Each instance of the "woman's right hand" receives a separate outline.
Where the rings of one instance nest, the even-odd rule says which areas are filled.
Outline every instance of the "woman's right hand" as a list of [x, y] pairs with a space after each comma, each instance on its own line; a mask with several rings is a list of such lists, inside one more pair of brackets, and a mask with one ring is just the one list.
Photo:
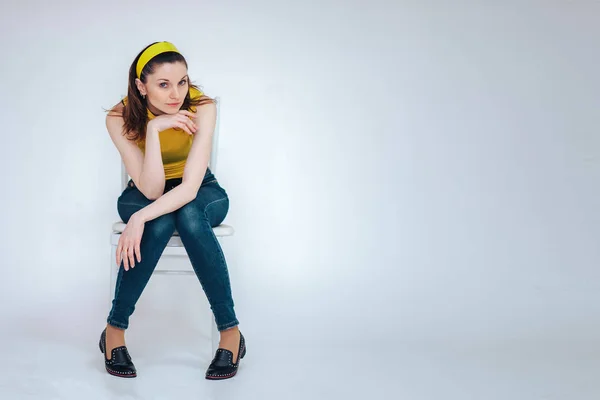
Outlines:
[[176, 128], [182, 129], [189, 134], [192, 135], [197, 132], [197, 126], [191, 118], [195, 120], [196, 114], [186, 110], [181, 110], [175, 114], [164, 114], [156, 117], [148, 123], [147, 129], [154, 129], [159, 132], [172, 128]]

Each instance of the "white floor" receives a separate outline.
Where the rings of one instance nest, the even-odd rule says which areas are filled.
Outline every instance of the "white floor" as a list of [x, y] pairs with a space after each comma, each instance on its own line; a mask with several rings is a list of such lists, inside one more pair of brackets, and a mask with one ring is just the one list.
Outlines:
[[464, 341], [437, 340], [420, 342], [401, 337], [390, 338], [389, 347], [381, 343], [365, 343], [363, 347], [347, 344], [336, 348], [305, 342], [300, 336], [294, 346], [269, 343], [250, 329], [246, 330], [248, 349], [237, 376], [225, 381], [206, 381], [203, 374], [211, 358], [208, 335], [191, 329], [183, 333], [175, 328], [160, 331], [151, 323], [139, 324], [128, 332], [128, 345], [139, 374], [135, 379], [124, 379], [111, 376], [104, 371], [102, 357], [97, 344], [100, 328], [87, 323], [75, 324], [77, 329], [66, 328], [66, 323], [41, 316], [38, 320], [19, 321], [11, 336], [4, 328], [2, 341], [3, 355], [0, 367], [0, 399], [7, 399], [199, 399], [380, 399], [535, 400], [596, 400], [600, 398], [600, 353], [593, 334], [579, 335], [577, 342], [567, 334], [549, 332], [544, 336], [503, 336]]
[[[262, 309], [255, 300], [250, 308], [250, 295], [241, 288], [238, 292], [238, 310], [247, 344], [247, 353], [235, 378], [223, 381], [207, 381], [203, 375], [212, 358], [209, 335], [211, 315], [207, 301], [196, 280], [185, 276], [153, 276], [138, 303], [126, 336], [127, 344], [138, 371], [138, 377], [133, 379], [113, 377], [105, 372], [98, 341], [108, 309], [109, 289], [94, 293], [61, 292], [49, 297], [24, 299], [11, 296], [0, 302], [2, 356], [0, 364], [0, 400], [188, 399], [313, 400], [328, 399], [492, 400], [600, 400], [600, 311], [594, 301], [595, 285], [578, 285], [546, 299], [537, 296], [523, 297], [519, 290], [513, 289], [508, 303], [498, 311], [488, 299], [487, 306], [473, 311], [463, 307], [464, 314], [453, 314], [438, 301], [431, 303], [392, 294], [386, 298], [385, 309], [396, 313], [389, 324], [374, 328], [363, 322], [375, 302], [364, 308], [338, 308], [324, 298], [317, 298], [339, 317], [327, 326], [316, 306], [317, 299], [296, 300], [288, 296], [281, 297], [273, 309]], [[95, 287], [108, 287], [104, 281]]]

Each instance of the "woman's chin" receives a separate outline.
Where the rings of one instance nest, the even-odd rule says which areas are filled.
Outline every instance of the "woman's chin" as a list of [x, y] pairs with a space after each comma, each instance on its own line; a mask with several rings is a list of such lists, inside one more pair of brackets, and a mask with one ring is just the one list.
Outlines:
[[179, 109], [177, 108], [170, 107], [166, 109], [160, 109], [161, 112], [165, 114], [173, 115], [178, 113], [179, 111]]

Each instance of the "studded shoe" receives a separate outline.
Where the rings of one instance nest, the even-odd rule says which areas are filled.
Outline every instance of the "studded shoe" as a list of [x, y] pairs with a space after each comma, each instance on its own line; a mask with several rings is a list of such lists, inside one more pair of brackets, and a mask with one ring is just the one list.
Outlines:
[[240, 363], [240, 359], [244, 357], [246, 353], [246, 349], [244, 337], [240, 331], [240, 341], [238, 354], [236, 362], [233, 364], [233, 353], [229, 350], [222, 348], [218, 348], [214, 357], [206, 372], [206, 379], [216, 380], [232, 378], [236, 374]]
[[107, 372], [112, 375], [127, 378], [132, 378], [137, 376], [135, 367], [127, 350], [126, 346], [115, 347], [112, 351], [111, 358], [109, 361], [106, 357], [106, 330], [105, 328], [101, 335], [99, 344], [100, 350], [104, 355], [105, 367]]

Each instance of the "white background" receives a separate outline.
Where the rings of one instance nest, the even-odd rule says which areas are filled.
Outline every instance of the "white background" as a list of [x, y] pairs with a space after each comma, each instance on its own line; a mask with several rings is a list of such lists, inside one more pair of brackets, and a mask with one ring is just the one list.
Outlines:
[[[101, 1], [37, 1], [3, 2], [0, 7], [1, 59], [0, 105], [2, 193], [0, 200], [0, 317], [6, 370], [0, 378], [0, 392], [15, 398], [68, 398], [76, 387], [76, 398], [170, 398], [158, 388], [219, 398], [242, 395], [248, 398], [375, 398], [383, 393], [414, 399], [444, 398], [469, 399], [597, 399], [600, 393], [597, 377], [600, 360], [599, 205], [600, 195], [599, 77], [600, 4], [596, 1], [441, 2], [427, 1]], [[128, 343], [140, 376], [128, 384], [105, 374], [96, 344], [109, 310], [110, 227], [117, 218], [120, 158], [106, 131], [103, 112], [126, 95], [127, 71], [135, 55], [149, 43], [162, 40], [172, 41], [188, 59], [190, 77], [209, 95], [222, 97], [218, 179], [229, 194], [232, 206], [225, 222], [235, 227], [236, 235], [223, 240], [240, 327], [248, 342], [248, 355], [235, 379], [225, 383], [204, 382], [203, 373], [212, 356], [207, 348], [210, 313], [196, 278], [154, 276], [141, 298], [128, 331]], [[173, 351], [191, 354], [189, 361], [162, 363]]]

